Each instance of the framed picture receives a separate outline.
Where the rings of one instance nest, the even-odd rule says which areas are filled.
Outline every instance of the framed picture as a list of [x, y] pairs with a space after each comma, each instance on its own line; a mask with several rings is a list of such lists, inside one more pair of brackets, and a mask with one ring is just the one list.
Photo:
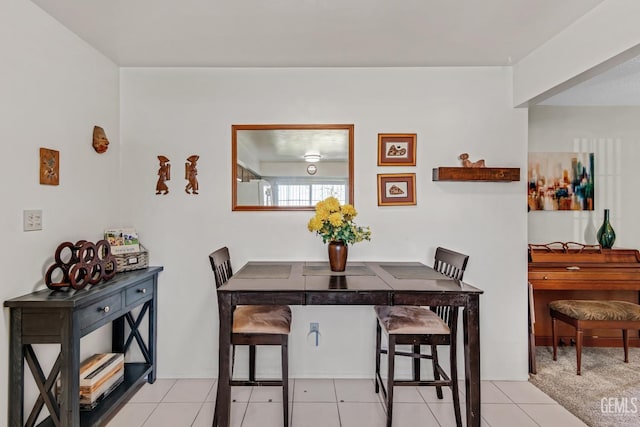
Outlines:
[[40, 184], [45, 185], [59, 185], [59, 151], [40, 147], [40, 152]]
[[595, 189], [594, 175], [595, 167], [594, 153], [560, 152], [529, 152], [528, 157], [528, 211], [556, 211], [560, 210], [569, 211], [594, 211]]
[[378, 166], [416, 166], [416, 134], [378, 134]]
[[411, 205], [416, 205], [415, 174], [377, 174], [378, 184], [378, 206]]

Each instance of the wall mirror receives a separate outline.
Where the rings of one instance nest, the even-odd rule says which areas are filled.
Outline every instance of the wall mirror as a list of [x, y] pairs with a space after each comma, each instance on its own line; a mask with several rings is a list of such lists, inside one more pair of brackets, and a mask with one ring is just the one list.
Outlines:
[[237, 211], [289, 210], [313, 210], [316, 203], [330, 196], [336, 197], [343, 203], [353, 203], [353, 144], [354, 124], [316, 124], [278, 125], [274, 124], [256, 125], [232, 125], [232, 210]]

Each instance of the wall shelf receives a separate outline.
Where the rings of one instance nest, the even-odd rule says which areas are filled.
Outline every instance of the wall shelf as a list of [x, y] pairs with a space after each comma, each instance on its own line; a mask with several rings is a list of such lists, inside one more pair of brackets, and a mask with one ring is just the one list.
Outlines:
[[432, 181], [474, 181], [497, 182], [503, 182], [520, 181], [520, 168], [495, 168], [491, 167], [481, 168], [449, 167], [433, 168]]

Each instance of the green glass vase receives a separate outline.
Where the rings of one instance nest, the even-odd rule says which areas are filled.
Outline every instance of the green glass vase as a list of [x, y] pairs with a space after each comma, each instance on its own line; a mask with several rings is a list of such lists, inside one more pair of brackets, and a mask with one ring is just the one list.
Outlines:
[[603, 223], [597, 233], [597, 239], [602, 248], [607, 249], [611, 249], [615, 241], [616, 235], [614, 230], [610, 223], [609, 214], [609, 209], [604, 209], [604, 218]]

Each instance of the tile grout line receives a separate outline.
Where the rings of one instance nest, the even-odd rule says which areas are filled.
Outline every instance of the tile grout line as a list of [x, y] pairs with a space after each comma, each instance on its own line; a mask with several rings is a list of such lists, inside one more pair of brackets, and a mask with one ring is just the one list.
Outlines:
[[[190, 425], [192, 427], [195, 423], [197, 421], [198, 417], [202, 411], [203, 407], [207, 402], [205, 397], [205, 401], [202, 402], [193, 420]], [[215, 407], [214, 410], [215, 412]]]
[[158, 408], [160, 404], [160, 402], [155, 402], [155, 406], [154, 408], [147, 416], [142, 422], [140, 425], [140, 427], [144, 427], [144, 424], [149, 420], [152, 415]]
[[[211, 387], [207, 393], [206, 394], [204, 400], [201, 404], [199, 409], [192, 423], [191, 422], [191, 427], [193, 427], [193, 426], [197, 420], [205, 405], [206, 404], [208, 403], [207, 398], [210, 394], [213, 389], [217, 384], [217, 380], [214, 380]], [[215, 402], [213, 403], [214, 407], [214, 414], [215, 412]]]
[[431, 414], [438, 425], [440, 427], [442, 427], [442, 425], [438, 419], [432, 408], [430, 407], [429, 402], [427, 402], [425, 397], [420, 391], [419, 387], [415, 387], [418, 394], [421, 398], [423, 402], [427, 407], [428, 410]]
[[158, 403], [163, 403], [165, 398], [169, 395], [170, 391], [176, 386], [179, 380], [177, 379], [176, 378], [173, 382], [173, 384], [167, 390], [160, 399]]
[[293, 418], [294, 400], [296, 384], [296, 380], [294, 378], [292, 382], [293, 384], [290, 390], [291, 404], [291, 408], [288, 408], [289, 412], [289, 426], [292, 427], [293, 425]]
[[489, 384], [490, 383], [505, 396], [509, 400], [511, 404], [517, 404], [511, 397], [496, 384], [493, 380], [489, 380]]
[[342, 427], [342, 420], [341, 416], [340, 411], [337, 394], [336, 386], [335, 382], [335, 378], [333, 378], [332, 381], [336, 408], [338, 416], [338, 423], [340, 427]]
[[[482, 405], [513, 405], [526, 414], [526, 419], [530, 419], [534, 426], [547, 427], [543, 420], [538, 421], [528, 412], [523, 407], [523, 405], [529, 405], [556, 406], [562, 408], [562, 405], [554, 401], [548, 402], [539, 402], [535, 401], [529, 402], [524, 399], [515, 399], [495, 382], [491, 379], [488, 383], [500, 390], [500, 394], [507, 397], [507, 402], [503, 403], [487, 403]], [[141, 402], [131, 403], [132, 405], [144, 403], [154, 405], [151, 411], [137, 426], [143, 427], [148, 424], [154, 413], [164, 404], [179, 403], [184, 402], [172, 402], [166, 401], [166, 398], [177, 385], [180, 380], [176, 380], [167, 390], [157, 402]], [[342, 427], [344, 424], [343, 416], [337, 392], [337, 383], [336, 378], [331, 378], [334, 395], [331, 401], [335, 402], [338, 418], [338, 425]], [[429, 412], [436, 422], [438, 426], [443, 426], [442, 421], [437, 418], [431, 403], [439, 404], [443, 404], [444, 402], [428, 402], [426, 396], [421, 393], [416, 386], [420, 399], [414, 403], [426, 404]], [[290, 389], [289, 400], [291, 405], [288, 409], [290, 414], [289, 419], [289, 427], [294, 425], [293, 415], [296, 403], [302, 403], [295, 401], [295, 394], [297, 381], [293, 380]], [[199, 405], [193, 420], [187, 425], [194, 426], [197, 419], [203, 412], [205, 404], [211, 403], [206, 399], [216, 385], [214, 380], [203, 401], [191, 401]], [[256, 393], [255, 387], [251, 387], [247, 401], [241, 417], [240, 426], [244, 426], [247, 421], [248, 406]], [[491, 425], [484, 416], [480, 418], [484, 425], [491, 427]], [[384, 405], [379, 394], [376, 400], [384, 411]], [[520, 393], [516, 392], [515, 394], [516, 398]], [[453, 402], [445, 402], [449, 405]], [[213, 404], [215, 407], [215, 399]]]
[[[144, 427], [144, 426], [151, 417], [156, 410], [157, 410], [164, 399], [168, 394], [171, 389], [177, 384], [177, 380], [175, 379], [174, 379], [172, 384], [162, 396], [159, 400], [158, 402], [148, 402], [150, 403], [154, 403], [155, 405], [153, 409], [148, 415], [142, 422], [140, 426], [140, 427]], [[141, 402], [139, 403], [143, 403], [145, 402]]]
[[516, 403], [515, 405], [531, 419], [537, 426], [542, 427], [544, 427], [534, 419], [533, 418], [530, 414], [521, 407], [520, 404]]
[[251, 389], [249, 395], [247, 399], [246, 405], [242, 414], [242, 418], [240, 424], [241, 427], [244, 424], [249, 405], [251, 403], [251, 399], [255, 388], [255, 386], [251, 386]]

